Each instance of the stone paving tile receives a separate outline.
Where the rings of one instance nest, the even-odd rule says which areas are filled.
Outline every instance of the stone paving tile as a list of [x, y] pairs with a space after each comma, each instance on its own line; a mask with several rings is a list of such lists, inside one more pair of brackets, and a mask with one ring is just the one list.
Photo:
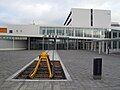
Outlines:
[[[61, 58], [68, 71], [71, 76], [73, 80], [74, 82], [74, 80], [78, 80], [79, 81], [78, 83], [82, 85], [86, 90], [91, 88], [91, 90], [94, 88], [96, 88], [93, 90], [97, 90], [97, 88], [102, 90], [107, 89], [105, 90], [112, 88], [112, 89], [116, 87], [120, 87], [120, 78], [119, 80], [120, 74], [120, 59], [119, 61], [120, 56], [117, 56], [101, 54], [99, 55], [98, 53], [87, 51], [80, 51], [82, 50], [76, 51], [76, 50], [74, 51], [70, 50], [68, 51], [58, 51]], [[92, 70], [93, 58], [96, 57], [102, 57], [103, 59], [103, 76], [102, 80], [98, 81], [100, 80], [93, 80], [92, 77]]]
[[[118, 55], [111, 55], [99, 54], [95, 52], [88, 51], [82, 50], [59, 50], [57, 51], [61, 58], [63, 63], [64, 64], [72, 79], [72, 81], [66, 81], [56, 82], [52, 81], [30, 82], [22, 82], [6, 81], [7, 78], [16, 72], [31, 61], [36, 57], [39, 55], [40, 51], [36, 50], [32, 50], [30, 51], [24, 50], [26, 51], [0, 51], [0, 90], [120, 90], [120, 56]], [[103, 71], [102, 80], [93, 80], [92, 74], [93, 58], [95, 57], [102, 57], [103, 59]]]

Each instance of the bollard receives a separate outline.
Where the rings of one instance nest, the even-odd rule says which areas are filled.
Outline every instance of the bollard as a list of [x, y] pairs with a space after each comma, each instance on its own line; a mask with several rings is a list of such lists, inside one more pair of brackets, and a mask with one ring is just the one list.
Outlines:
[[95, 59], [94, 57], [93, 70], [93, 79], [98, 80], [100, 80], [102, 75], [102, 58], [100, 57], [96, 57]]

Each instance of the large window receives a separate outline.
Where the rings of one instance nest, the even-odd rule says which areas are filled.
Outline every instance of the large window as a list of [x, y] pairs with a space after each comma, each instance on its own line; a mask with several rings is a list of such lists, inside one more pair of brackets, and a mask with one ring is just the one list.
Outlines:
[[101, 31], [101, 36], [99, 37], [104, 38], [105, 38], [105, 30], [101, 30], [100, 33]]
[[93, 37], [98, 38], [100, 38], [100, 30], [98, 29], [93, 29]]
[[46, 27], [40, 27], [40, 34], [46, 35]]
[[105, 32], [105, 38], [110, 38], [111, 36], [111, 31], [110, 33], [107, 29]]
[[56, 34], [59, 35], [64, 35], [64, 28], [56, 28]]
[[9, 33], [13, 33], [13, 30], [9, 30]]
[[75, 28], [75, 36], [78, 37], [83, 37], [83, 29], [77, 28]]
[[117, 38], [117, 32], [113, 32], [113, 38]]
[[74, 33], [73, 28], [66, 28], [66, 35], [69, 36], [74, 36]]
[[113, 49], [116, 49], [117, 47], [117, 41], [113, 41]]
[[47, 30], [47, 35], [55, 35], [55, 27], [48, 27]]
[[[104, 33], [108, 30], [97, 28], [87, 28], [73, 27], [40, 27], [40, 34], [45, 35], [57, 35], [64, 36], [62, 35], [70, 36], [83, 37], [83, 36], [86, 37], [101, 38], [105, 38], [105, 35], [107, 38], [108, 34], [106, 32], [106, 34]], [[112, 36], [117, 37], [117, 33], [113, 33], [114, 35]]]
[[92, 37], [92, 30], [90, 29], [84, 29], [84, 37]]

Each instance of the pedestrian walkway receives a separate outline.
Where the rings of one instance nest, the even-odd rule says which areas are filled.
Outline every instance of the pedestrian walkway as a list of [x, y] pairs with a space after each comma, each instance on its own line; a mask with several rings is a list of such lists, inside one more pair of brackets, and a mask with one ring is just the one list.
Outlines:
[[[36, 51], [32, 50], [33, 51], [0, 51], [0, 90], [120, 90], [120, 56], [118, 55], [113, 55], [99, 54], [95, 52], [88, 51], [82, 50], [59, 50], [57, 51], [62, 61], [66, 68], [72, 79], [71, 81], [61, 81], [63, 82], [57, 81], [58, 82], [52, 81], [32, 82], [20, 82], [10, 81], [6, 81], [6, 79], [12, 75], [27, 64], [39, 55], [40, 51]], [[94, 80], [92, 76], [93, 58], [96, 57], [102, 57], [103, 61], [103, 70], [102, 79], [100, 80]]]
[[[5, 80], [8, 81], [71, 81], [72, 80], [64, 65], [61, 60], [57, 52], [55, 51], [57, 50], [48, 50], [50, 51], [46, 50], [48, 51], [44, 51], [47, 52], [51, 61], [60, 61], [60, 63], [64, 72], [66, 79], [60, 79], [56, 80], [58, 79], [54, 80], [53, 79], [51, 80], [46, 80], [48, 79], [43, 80], [39, 79], [32, 79], [34, 80], [28, 79], [16, 79], [16, 76], [17, 78], [19, 74], [25, 70], [26, 70], [26, 68], [30, 66], [34, 61], [38, 61], [39, 59], [39, 55], [34, 59], [23, 67], [11, 76]], [[27, 72], [28, 72], [28, 71], [27, 70]]]

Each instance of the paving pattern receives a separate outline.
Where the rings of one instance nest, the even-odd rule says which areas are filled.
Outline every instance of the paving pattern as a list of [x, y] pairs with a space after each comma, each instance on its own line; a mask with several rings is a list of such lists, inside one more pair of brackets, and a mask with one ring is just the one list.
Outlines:
[[[110, 55], [100, 54], [99, 56], [98, 52], [93, 52], [81, 50], [61, 50], [57, 51], [62, 61], [70, 75], [72, 79], [72, 81], [61, 81], [59, 82], [51, 81], [31, 82], [33, 81], [28, 82], [20, 81], [22, 82], [12, 81], [6, 81], [6, 79], [23, 67], [31, 61], [36, 57], [38, 56], [40, 51], [35, 51], [33, 50], [29, 51], [25, 50], [27, 51], [0, 51], [0, 90], [120, 90], [120, 55]], [[95, 57], [102, 57], [103, 61], [103, 73], [102, 80], [93, 80], [92, 74], [93, 58]]]

